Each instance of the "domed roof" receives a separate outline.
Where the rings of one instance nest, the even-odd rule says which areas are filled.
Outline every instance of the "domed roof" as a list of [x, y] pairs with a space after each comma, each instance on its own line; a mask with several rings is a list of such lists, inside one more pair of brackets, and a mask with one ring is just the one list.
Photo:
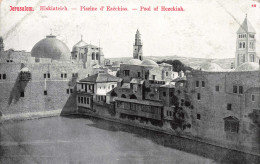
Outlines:
[[200, 66], [199, 69], [203, 71], [214, 72], [223, 71], [223, 70], [218, 64], [210, 62], [211, 63], [206, 63]]
[[128, 61], [127, 60], [126, 64], [133, 65], [139, 65], [143, 62], [141, 60], [137, 59], [132, 59]]
[[234, 72], [247, 71], [255, 71], [259, 70], [259, 64], [257, 63], [251, 62], [247, 62], [242, 64], [234, 70], [236, 71]]
[[50, 36], [46, 36], [46, 38], [41, 40], [37, 43], [34, 46], [31, 51], [31, 55], [32, 57], [41, 58], [50, 58], [56, 60], [69, 60], [71, 55], [69, 48], [66, 45], [66, 44], [59, 40], [54, 36], [52, 35], [48, 35]]
[[158, 64], [152, 60], [148, 59], [147, 59], [143, 61], [142, 61], [141, 65], [148, 66], [158, 66]]

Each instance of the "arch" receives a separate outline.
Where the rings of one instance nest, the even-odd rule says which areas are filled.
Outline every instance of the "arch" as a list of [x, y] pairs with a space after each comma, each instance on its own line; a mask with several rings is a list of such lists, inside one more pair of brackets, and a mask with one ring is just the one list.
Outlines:
[[130, 99], [137, 99], [136, 95], [132, 94], [130, 97]]
[[127, 95], [123, 94], [122, 93], [121, 98], [126, 98], [126, 96]]
[[92, 60], [95, 60], [95, 54], [96, 53], [92, 52]]
[[99, 53], [96, 53], [96, 60], [99, 60]]

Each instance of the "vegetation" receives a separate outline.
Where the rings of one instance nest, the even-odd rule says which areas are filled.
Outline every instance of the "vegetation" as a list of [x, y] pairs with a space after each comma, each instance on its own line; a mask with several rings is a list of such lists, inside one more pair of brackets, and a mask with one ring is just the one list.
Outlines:
[[161, 60], [163, 61], [158, 61], [157, 64], [165, 63], [169, 64], [173, 66], [173, 71], [178, 72], [183, 71], [185, 72], [187, 70], [191, 71], [192, 69], [192, 68], [185, 65], [180, 61], [178, 60]]

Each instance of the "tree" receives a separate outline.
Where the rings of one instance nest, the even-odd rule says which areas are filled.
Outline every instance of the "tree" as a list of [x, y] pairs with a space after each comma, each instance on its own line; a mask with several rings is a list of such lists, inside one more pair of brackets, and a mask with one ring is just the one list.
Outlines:
[[165, 63], [169, 64], [173, 66], [173, 71], [178, 72], [183, 71], [185, 72], [186, 70], [190, 70], [191, 72], [192, 68], [185, 65], [180, 61], [178, 60], [163, 60], [161, 61], [156, 62], [159, 64], [164, 63]]

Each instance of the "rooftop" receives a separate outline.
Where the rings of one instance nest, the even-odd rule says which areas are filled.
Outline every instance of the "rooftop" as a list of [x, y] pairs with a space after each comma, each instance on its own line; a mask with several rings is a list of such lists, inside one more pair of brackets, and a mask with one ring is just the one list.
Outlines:
[[80, 80], [80, 82], [91, 82], [95, 83], [106, 82], [116, 82], [120, 81], [121, 78], [113, 76], [107, 73], [98, 73], [96, 74], [95, 74], [86, 78]]

